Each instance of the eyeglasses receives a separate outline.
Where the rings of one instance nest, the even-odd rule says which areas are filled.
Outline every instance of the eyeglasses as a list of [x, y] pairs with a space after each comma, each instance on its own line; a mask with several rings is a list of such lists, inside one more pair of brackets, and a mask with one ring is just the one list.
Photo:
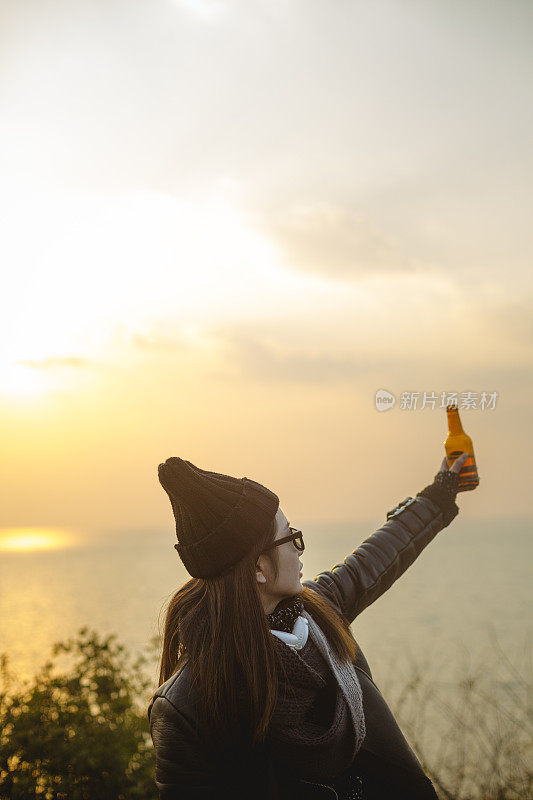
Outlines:
[[291, 534], [276, 541], [267, 547], [263, 552], [289, 541], [293, 541], [296, 548], [299, 552], [303, 552], [305, 548], [302, 531], [296, 528], [290, 527]]

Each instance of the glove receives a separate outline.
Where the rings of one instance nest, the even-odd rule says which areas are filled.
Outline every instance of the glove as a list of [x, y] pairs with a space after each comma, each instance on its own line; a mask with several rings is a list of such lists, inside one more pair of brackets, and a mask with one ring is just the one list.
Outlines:
[[464, 453], [456, 459], [449, 470], [447, 466], [447, 459], [444, 458], [440, 469], [435, 476], [433, 483], [424, 488], [417, 496], [427, 497], [437, 505], [441, 510], [443, 514], [444, 528], [450, 523], [458, 513], [459, 509], [455, 502], [460, 479], [459, 472], [468, 457], [468, 453]]

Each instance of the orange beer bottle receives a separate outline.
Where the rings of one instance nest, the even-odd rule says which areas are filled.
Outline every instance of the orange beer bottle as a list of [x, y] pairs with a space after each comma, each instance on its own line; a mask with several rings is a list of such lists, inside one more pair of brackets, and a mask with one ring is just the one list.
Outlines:
[[448, 420], [448, 436], [444, 443], [449, 469], [453, 463], [463, 452], [467, 452], [469, 456], [465, 462], [459, 473], [460, 477], [458, 488], [458, 492], [472, 490], [479, 484], [479, 479], [473, 447], [471, 438], [464, 432], [459, 415], [458, 409], [456, 403], [451, 403], [446, 408]]

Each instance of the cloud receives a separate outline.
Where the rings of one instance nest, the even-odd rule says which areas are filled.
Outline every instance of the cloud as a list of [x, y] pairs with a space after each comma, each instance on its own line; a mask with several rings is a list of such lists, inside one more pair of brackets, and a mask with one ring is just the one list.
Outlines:
[[428, 266], [410, 255], [404, 245], [391, 235], [386, 233], [367, 217], [341, 206], [319, 203], [294, 207], [283, 214], [273, 215], [264, 219], [263, 226], [280, 248], [290, 266], [306, 271], [326, 275], [330, 278], [345, 279], [358, 278], [369, 273], [412, 273], [427, 270]]
[[190, 343], [186, 341], [184, 337], [155, 335], [135, 334], [129, 338], [129, 343], [136, 349], [152, 352], [174, 352], [184, 350], [190, 348]]
[[41, 359], [20, 359], [15, 362], [18, 364], [24, 366], [40, 369], [51, 369], [67, 367], [68, 368], [85, 368], [91, 365], [93, 362], [87, 359], [73, 356], [68, 357], [52, 357]]
[[[376, 357], [370, 353], [361, 353], [330, 355], [304, 344], [291, 348], [283, 344], [279, 335], [277, 341], [274, 336], [269, 334], [267, 329], [259, 328], [255, 329], [251, 326], [227, 327], [219, 326], [216, 330], [212, 329], [210, 333], [212, 340], [216, 340], [220, 349], [225, 352], [226, 363], [223, 368], [214, 372], [215, 376], [224, 380], [232, 381], [236, 378], [230, 365], [236, 366], [242, 378], [270, 384], [275, 382], [316, 385], [331, 384], [359, 379], [364, 374], [373, 371], [376, 365]], [[379, 365], [393, 368], [394, 358], [387, 358]]]
[[490, 307], [482, 306], [481, 312], [485, 317], [487, 324], [494, 328], [499, 328], [503, 335], [518, 342], [531, 345], [533, 341], [533, 317], [531, 313], [531, 308], [533, 304], [533, 297], [520, 293], [520, 295], [497, 301]]
[[216, 20], [223, 12], [227, 10], [227, 3], [220, 0], [174, 0], [174, 5], [179, 8], [202, 20], [207, 21]]
[[515, 393], [513, 403], [531, 389], [530, 370], [521, 360], [512, 364], [503, 353], [488, 359], [470, 350], [460, 358], [462, 333], [458, 329], [445, 352], [438, 336], [434, 340], [435, 345], [423, 352], [419, 349], [405, 347], [398, 341], [391, 341], [388, 350], [373, 350], [372, 332], [361, 342], [354, 332], [352, 347], [346, 348], [346, 342], [339, 337], [338, 346], [307, 344], [305, 335], [296, 344], [288, 328], [281, 330], [278, 325], [268, 326], [258, 325], [218, 326], [209, 330], [209, 338], [221, 354], [220, 367], [209, 371], [212, 378], [230, 382], [241, 380], [262, 383], [269, 387], [277, 383], [310, 386], [340, 385], [345, 384], [368, 388], [369, 382], [375, 384], [376, 391], [385, 382], [386, 388], [394, 392], [407, 391], [420, 391], [497, 392], [504, 396]]

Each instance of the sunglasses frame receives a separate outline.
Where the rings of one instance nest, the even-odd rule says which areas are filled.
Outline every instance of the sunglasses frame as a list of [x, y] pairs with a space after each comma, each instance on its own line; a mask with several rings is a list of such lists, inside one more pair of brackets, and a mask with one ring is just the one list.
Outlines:
[[305, 549], [305, 543], [304, 543], [302, 531], [296, 528], [289, 527], [291, 534], [276, 541], [266, 548], [263, 552], [265, 552], [270, 549], [277, 546], [292, 540], [294, 543], [297, 538], [301, 538], [302, 543], [303, 547], [301, 548], [295, 543], [294, 545], [298, 552], [303, 552]]

